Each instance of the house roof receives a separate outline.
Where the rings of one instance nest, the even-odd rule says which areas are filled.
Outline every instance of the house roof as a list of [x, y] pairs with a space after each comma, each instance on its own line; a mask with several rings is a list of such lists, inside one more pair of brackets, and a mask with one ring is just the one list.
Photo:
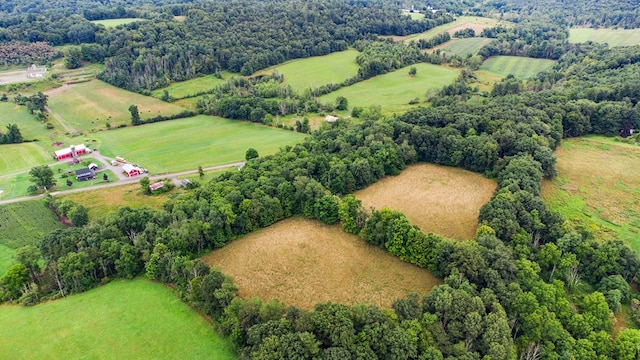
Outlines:
[[75, 175], [80, 177], [83, 176], [93, 176], [94, 174], [94, 173], [91, 169], [87, 168], [81, 168], [83, 169], [75, 170]]
[[150, 185], [149, 187], [151, 191], [154, 191], [158, 189], [163, 187], [164, 186], [164, 182], [160, 181]]
[[126, 164], [122, 166], [122, 170], [127, 173], [133, 171], [131, 170], [136, 170], [138, 169], [131, 164]]

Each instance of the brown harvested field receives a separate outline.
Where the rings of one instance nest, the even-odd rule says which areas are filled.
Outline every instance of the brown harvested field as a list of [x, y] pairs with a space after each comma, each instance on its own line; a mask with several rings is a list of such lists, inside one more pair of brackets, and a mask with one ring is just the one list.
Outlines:
[[339, 226], [329, 226], [316, 221], [300, 218], [291, 218], [250, 234], [204, 256], [203, 261], [233, 277], [240, 290], [240, 297], [259, 297], [265, 300], [277, 299], [286, 304], [308, 309], [321, 302], [335, 302], [349, 304], [366, 303], [389, 307], [395, 299], [403, 297], [410, 292], [416, 292], [422, 295], [441, 282], [426, 270], [402, 261], [379, 248], [365, 243], [357, 237], [343, 232]]
[[456, 239], [469, 240], [473, 238], [478, 224], [479, 209], [490, 200], [497, 186], [495, 182], [476, 173], [461, 169], [430, 164], [417, 164], [407, 167], [400, 175], [386, 177], [365, 189], [355, 193], [356, 197], [361, 200], [364, 207], [380, 209], [386, 207], [403, 212], [411, 222], [426, 233], [430, 232]]

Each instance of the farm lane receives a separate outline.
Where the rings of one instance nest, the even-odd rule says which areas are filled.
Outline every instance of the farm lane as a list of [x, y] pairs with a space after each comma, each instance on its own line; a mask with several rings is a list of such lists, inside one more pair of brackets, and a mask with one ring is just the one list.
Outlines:
[[[92, 186], [84, 188], [63, 190], [59, 191], [54, 191], [50, 193], [53, 196], [80, 192], [93, 190], [124, 185], [137, 183], [142, 177], [140, 176], [130, 178], [126, 178], [117, 182]], [[181, 176], [198, 173], [198, 169], [194, 170], [191, 170], [173, 173], [168, 173], [149, 176], [150, 181], [166, 178], [174, 179]], [[22, 197], [18, 198], [4, 200], [0, 200], [0, 205], [43, 198], [46, 194], [41, 194], [39, 195]], [[243, 166], [247, 162], [235, 162], [237, 163], [232, 163], [214, 166], [203, 168], [203, 171], [209, 171], [235, 167], [237, 168]]]
[[109, 158], [103, 155], [97, 150], [91, 153], [91, 156], [102, 163], [103, 164], [105, 169], [111, 170], [119, 179], [120, 181], [129, 180], [129, 178], [120, 171], [118, 166], [111, 165], [111, 161], [115, 159]]

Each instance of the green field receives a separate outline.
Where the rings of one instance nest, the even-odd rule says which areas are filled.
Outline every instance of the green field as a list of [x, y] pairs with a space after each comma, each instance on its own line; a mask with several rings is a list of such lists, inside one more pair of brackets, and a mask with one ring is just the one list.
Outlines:
[[138, 18], [121, 18], [119, 19], [112, 19], [98, 20], [90, 21], [93, 23], [97, 25], [102, 25], [108, 28], [131, 23], [138, 21], [146, 21], [146, 19]]
[[417, 41], [421, 39], [429, 39], [441, 33], [448, 32], [453, 36], [456, 31], [468, 28], [473, 28], [475, 31], [478, 37], [484, 28], [494, 27], [499, 25], [504, 26], [511, 26], [511, 23], [490, 18], [471, 16], [460, 16], [453, 22], [441, 25], [419, 34], [414, 34], [404, 37], [399, 37], [396, 39], [407, 42], [412, 41]]
[[493, 39], [486, 38], [474, 37], [472, 38], [454, 39], [448, 42], [441, 49], [445, 52], [462, 56], [466, 56], [469, 54], [476, 55], [482, 47], [490, 43]]
[[12, 101], [7, 102], [0, 102], [0, 128], [0, 132], [5, 132], [7, 124], [17, 124], [24, 139], [32, 140], [34, 139], [38, 139], [42, 140], [48, 136], [50, 131], [46, 129], [45, 125], [42, 122], [37, 120], [34, 115], [29, 114], [26, 106], [21, 106], [17, 105]]
[[15, 261], [13, 258], [13, 255], [15, 251], [11, 248], [2, 244], [0, 244], [0, 277], [1, 277], [5, 274], [8, 269]]
[[52, 121], [58, 122], [66, 132], [84, 132], [105, 128], [105, 124], [109, 122], [112, 128], [122, 124], [130, 124], [131, 115], [128, 109], [130, 105], [136, 105], [142, 120], [161, 114], [164, 115], [177, 114], [185, 109], [159, 100], [152, 97], [145, 96], [117, 88], [99, 80], [92, 80], [79, 84], [64, 86], [50, 91], [48, 100]]
[[238, 76], [235, 74], [226, 72], [222, 72], [222, 79], [219, 78], [212, 74], [180, 82], [173, 83], [167, 87], [161, 89], [157, 89], [152, 92], [152, 97], [161, 98], [165, 89], [169, 94], [169, 95], [177, 99], [187, 98], [198, 92], [209, 90], [223, 83], [232, 76]]
[[403, 12], [404, 15], [409, 16], [414, 20], [420, 20], [425, 18], [425, 14], [424, 13], [412, 12]]
[[231, 345], [213, 331], [211, 324], [173, 295], [166, 286], [146, 280], [117, 281], [84, 293], [31, 307], [0, 306], [0, 346], [3, 358], [12, 359], [211, 359], [223, 360], [238, 359]]
[[26, 245], [31, 245], [38, 246], [44, 236], [53, 230], [63, 227], [53, 212], [45, 207], [42, 200], [33, 200], [10, 204], [0, 205], [0, 243], [14, 249]]
[[121, 156], [146, 168], [152, 173], [163, 173], [197, 169], [199, 165], [204, 167], [240, 161], [244, 161], [246, 150], [251, 147], [255, 148], [261, 156], [274, 153], [281, 147], [297, 143], [304, 136], [299, 133], [258, 125], [242, 121], [235, 121], [203, 115], [191, 118], [175, 120], [109, 131], [105, 131], [95, 134], [102, 144], [100, 150], [106, 156]]
[[574, 43], [581, 43], [589, 41], [597, 43], [606, 43], [610, 46], [632, 46], [640, 44], [640, 29], [613, 29], [605, 28], [601, 29], [585, 28], [572, 28], [570, 31], [569, 42]]
[[294, 60], [260, 71], [256, 74], [269, 74], [276, 70], [284, 75], [285, 83], [290, 85], [295, 92], [301, 92], [305, 89], [312, 87], [316, 87], [331, 83], [339, 83], [357, 74], [358, 66], [356, 59], [359, 53], [355, 50], [345, 50], [347, 51], [338, 52], [327, 55]]
[[534, 76], [540, 72], [549, 69], [555, 65], [556, 61], [545, 59], [537, 59], [524, 57], [510, 56], [495, 56], [488, 59], [481, 65], [480, 70], [503, 77], [510, 75], [510, 74], [518, 78], [526, 79]]
[[552, 181], [543, 181], [542, 197], [551, 209], [558, 211], [569, 221], [579, 224], [600, 239], [620, 239], [630, 244], [636, 251], [640, 251], [640, 169], [636, 166], [629, 166], [640, 161], [640, 146], [618, 142], [615, 138], [607, 138], [598, 136], [563, 140], [562, 144], [556, 151], [558, 176]]
[[[0, 184], [2, 183], [3, 176], [13, 172], [22, 171], [26, 171], [35, 166], [47, 163], [53, 163], [53, 151], [49, 154], [40, 146], [35, 143], [23, 143], [21, 144], [10, 144], [0, 145], [0, 150], [2, 154], [0, 157]], [[3, 185], [0, 185], [1, 190]]]
[[416, 98], [423, 101], [429, 89], [438, 89], [453, 82], [458, 76], [458, 70], [431, 64], [422, 63], [413, 65], [417, 70], [417, 74], [414, 78], [408, 75], [410, 66], [346, 87], [318, 98], [322, 103], [333, 102], [339, 96], [346, 97], [350, 106], [371, 106], [375, 105], [386, 106], [405, 104]]

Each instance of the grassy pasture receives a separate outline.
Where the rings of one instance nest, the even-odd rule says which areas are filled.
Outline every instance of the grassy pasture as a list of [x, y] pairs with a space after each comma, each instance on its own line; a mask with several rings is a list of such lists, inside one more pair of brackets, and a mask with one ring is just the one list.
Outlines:
[[301, 92], [305, 89], [312, 87], [316, 87], [331, 83], [338, 83], [357, 74], [358, 66], [356, 62], [356, 58], [359, 53], [355, 50], [345, 50], [347, 51], [338, 52], [327, 55], [289, 61], [258, 72], [257, 74], [270, 74], [275, 70], [284, 75], [285, 84], [289, 84], [297, 92]]
[[4, 275], [12, 264], [16, 263], [13, 257], [15, 251], [11, 248], [2, 244], [0, 244], [0, 277], [4, 276]]
[[122, 25], [131, 23], [139, 21], [146, 21], [146, 19], [138, 18], [121, 18], [117, 19], [112, 19], [98, 20], [90, 21], [93, 23], [97, 25], [102, 25], [107, 28], [115, 27], [119, 25]]
[[467, 28], [475, 29], [476, 35], [480, 35], [483, 29], [493, 27], [500, 25], [505, 26], [511, 26], [511, 23], [490, 18], [471, 16], [462, 16], [450, 23], [444, 24], [431, 29], [425, 32], [401, 37], [393, 37], [397, 41], [403, 41], [407, 42], [412, 41], [417, 41], [421, 39], [429, 39], [441, 33], [448, 32], [453, 36], [455, 32]]
[[13, 249], [26, 245], [31, 245], [38, 246], [44, 235], [56, 229], [63, 227], [53, 212], [46, 208], [41, 200], [32, 200], [15, 203], [0, 205], [0, 244], [7, 246]]
[[453, 54], [461, 56], [466, 56], [469, 54], [476, 55], [480, 49], [492, 41], [492, 39], [486, 38], [476, 37], [471, 38], [454, 39], [446, 43], [441, 49], [442, 51]]
[[61, 195], [55, 197], [61, 199], [68, 199], [84, 206], [89, 210], [90, 219], [95, 219], [100, 218], [122, 206], [127, 206], [134, 208], [145, 206], [160, 209], [169, 196], [169, 192], [161, 195], [147, 196], [140, 194], [141, 187], [137, 184], [126, 185]]
[[640, 147], [618, 142], [611, 138], [599, 137], [589, 137], [564, 140], [556, 151], [558, 176], [552, 181], [543, 181], [542, 197], [552, 209], [558, 211], [568, 220], [582, 224], [600, 238], [607, 239], [620, 239], [630, 244], [636, 251], [640, 251], [640, 168], [632, 165], [640, 162]]
[[229, 163], [244, 160], [246, 150], [251, 147], [255, 148], [261, 156], [274, 153], [281, 147], [290, 144], [294, 144], [302, 139], [303, 135], [298, 133], [254, 124], [248, 122], [228, 120], [209, 116], [197, 116], [192, 118], [175, 120], [103, 132], [95, 134], [102, 144], [100, 150], [106, 157], [122, 156], [132, 162], [139, 163], [153, 173], [173, 172], [197, 169], [199, 165], [204, 167]]
[[50, 154], [45, 151], [42, 147], [35, 143], [24, 143], [20, 144], [10, 144], [0, 145], [0, 150], [2, 154], [0, 157], [0, 183], [2, 180], [2, 176], [13, 172], [22, 171], [27, 171], [32, 167], [47, 163], [53, 163], [53, 152]]
[[20, 106], [12, 102], [0, 102], [0, 128], [0, 132], [6, 132], [6, 126], [9, 124], [17, 124], [22, 134], [23, 138], [31, 140], [36, 139], [42, 140], [48, 136], [50, 131], [46, 129], [45, 125], [36, 119], [34, 115], [29, 114], [26, 106]]
[[511, 74], [516, 77], [526, 79], [534, 76], [540, 72], [549, 69], [557, 62], [553, 60], [511, 56], [495, 56], [488, 59], [481, 65], [480, 70], [489, 73], [504, 77], [505, 77]]
[[175, 98], [182, 98], [189, 97], [198, 92], [209, 90], [225, 82], [229, 77], [237, 75], [227, 72], [222, 72], [223, 79], [219, 79], [213, 74], [200, 77], [180, 82], [176, 82], [164, 88], [152, 91], [152, 96], [158, 98], [162, 97], [164, 90], [167, 90], [168, 93]]
[[63, 86], [47, 92], [49, 107], [52, 113], [53, 120], [58, 121], [67, 132], [85, 132], [94, 129], [105, 129], [105, 123], [109, 122], [113, 128], [122, 124], [130, 124], [131, 115], [128, 109], [131, 104], [138, 107], [140, 116], [142, 120], [161, 114], [166, 115], [178, 113], [184, 110], [183, 108], [161, 101], [152, 97], [145, 96], [115, 87], [99, 80], [93, 80], [79, 84]]
[[406, 215], [410, 221], [426, 233], [432, 232], [452, 238], [463, 240], [473, 239], [477, 228], [479, 211], [482, 206], [490, 200], [497, 185], [494, 181], [488, 179], [479, 174], [461, 169], [428, 164], [411, 165], [398, 176], [386, 177], [365, 189], [355, 193], [356, 197], [361, 200], [364, 207], [380, 209], [386, 207], [400, 211]]
[[339, 96], [347, 97], [350, 106], [367, 106], [378, 105], [382, 106], [406, 104], [416, 97], [423, 101], [429, 89], [438, 89], [453, 82], [459, 74], [459, 70], [425, 63], [411, 65], [417, 68], [417, 74], [414, 78], [408, 75], [410, 66], [346, 87], [342, 88], [319, 98], [322, 103], [335, 103], [335, 99]]
[[191, 359], [213, 359], [226, 360], [238, 359], [230, 344], [215, 333], [207, 321], [173, 295], [171, 291], [163, 285], [146, 280], [117, 281], [87, 292], [51, 302], [30, 307], [10, 306], [0, 306], [0, 346], [3, 350], [3, 357], [14, 359], [179, 359], [187, 357]]
[[204, 256], [203, 261], [233, 277], [243, 297], [259, 297], [263, 299], [277, 299], [286, 304], [308, 309], [320, 302], [336, 302], [348, 304], [367, 303], [389, 307], [395, 299], [405, 296], [409, 292], [425, 293], [441, 282], [426, 270], [404, 262], [379, 248], [365, 243], [357, 237], [343, 232], [339, 226], [328, 226], [316, 221], [300, 218], [291, 218], [250, 234]]
[[614, 47], [619, 46], [632, 46], [640, 44], [640, 29], [618, 29], [604, 28], [600, 29], [588, 28], [572, 28], [570, 31], [569, 42], [574, 43], [582, 43], [587, 41], [591, 41], [597, 43], [606, 43], [610, 46]]

